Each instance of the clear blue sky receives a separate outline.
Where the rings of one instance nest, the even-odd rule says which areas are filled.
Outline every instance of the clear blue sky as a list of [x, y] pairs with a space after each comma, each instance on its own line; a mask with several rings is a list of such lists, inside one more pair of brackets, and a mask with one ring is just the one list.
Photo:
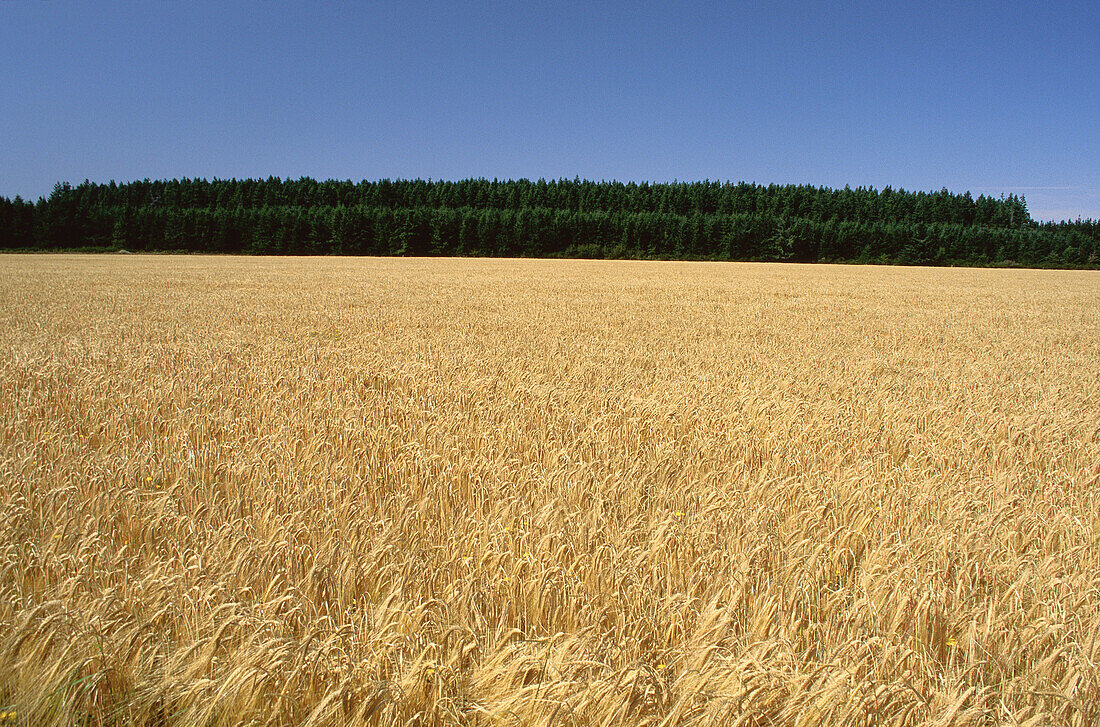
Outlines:
[[0, 195], [38, 198], [60, 181], [188, 177], [444, 178], [573, 178], [664, 181], [701, 179], [929, 189], [1024, 194], [1036, 219], [1100, 217], [1100, 2], [883, 3], [733, 2], [390, 3], [224, 2], [1, 0], [0, 22]]

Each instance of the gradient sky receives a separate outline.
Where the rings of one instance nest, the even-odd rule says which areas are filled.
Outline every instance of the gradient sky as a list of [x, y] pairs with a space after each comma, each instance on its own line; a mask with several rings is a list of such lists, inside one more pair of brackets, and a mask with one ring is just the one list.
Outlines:
[[353, 3], [0, 0], [0, 195], [38, 198], [56, 183], [181, 177], [458, 178], [573, 178], [663, 181], [700, 179], [884, 187], [1023, 194], [1035, 219], [1100, 218], [1100, 2], [979, 3], [639, 2], [498, 3], [360, 2]]

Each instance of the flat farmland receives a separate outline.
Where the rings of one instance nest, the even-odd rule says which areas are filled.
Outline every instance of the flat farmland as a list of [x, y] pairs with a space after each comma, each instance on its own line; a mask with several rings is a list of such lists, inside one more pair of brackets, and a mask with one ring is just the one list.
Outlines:
[[1093, 725], [1100, 722], [1100, 274], [1093, 272], [601, 261], [5, 255], [0, 267], [0, 722], [34, 725], [183, 725]]

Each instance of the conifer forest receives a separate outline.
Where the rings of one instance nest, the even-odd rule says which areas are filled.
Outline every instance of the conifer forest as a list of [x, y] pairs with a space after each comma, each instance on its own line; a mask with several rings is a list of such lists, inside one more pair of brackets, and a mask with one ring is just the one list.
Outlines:
[[717, 182], [631, 183], [572, 180], [433, 180], [328, 181], [269, 179], [135, 181], [124, 183], [58, 183], [50, 195], [35, 202], [0, 197], [0, 250], [112, 250], [242, 254], [531, 257], [878, 263], [917, 265], [980, 265], [1082, 268], [1097, 266], [1100, 249], [1100, 221], [1037, 222], [1030, 217], [1024, 198], [1013, 195], [998, 198], [948, 192], [916, 192], [886, 188], [833, 189], [809, 186]]

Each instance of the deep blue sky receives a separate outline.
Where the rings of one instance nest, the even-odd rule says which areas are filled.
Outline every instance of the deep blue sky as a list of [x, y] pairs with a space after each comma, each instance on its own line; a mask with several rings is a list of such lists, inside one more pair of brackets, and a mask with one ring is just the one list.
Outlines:
[[60, 181], [188, 177], [445, 178], [573, 178], [664, 181], [700, 179], [863, 186], [1024, 194], [1036, 219], [1100, 217], [1100, 2], [883, 3], [733, 2], [392, 3], [218, 2], [1, 0], [0, 16], [0, 195], [38, 198]]

